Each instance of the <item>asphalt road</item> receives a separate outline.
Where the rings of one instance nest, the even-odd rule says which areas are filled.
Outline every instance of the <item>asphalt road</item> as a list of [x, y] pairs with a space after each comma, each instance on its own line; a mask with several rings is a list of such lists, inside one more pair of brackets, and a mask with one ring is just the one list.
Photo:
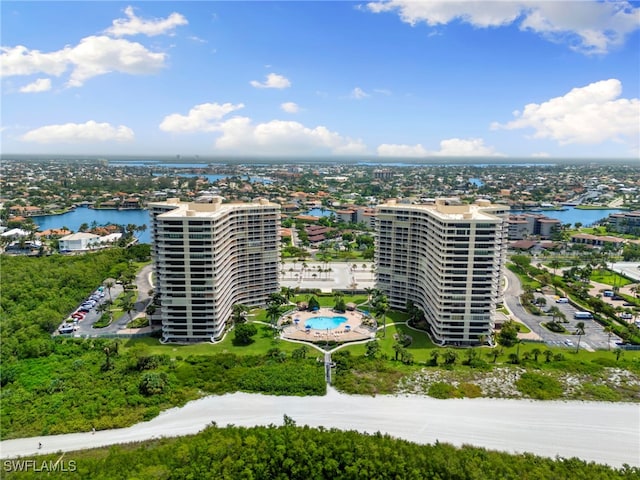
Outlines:
[[[41, 453], [66, 452], [166, 436], [176, 436], [196, 433], [212, 422], [222, 426], [230, 424], [241, 426], [281, 424], [285, 413], [299, 425], [319, 426], [372, 433], [379, 431], [396, 437], [423, 444], [439, 441], [461, 446], [467, 444], [508, 452], [528, 452], [547, 457], [575, 457], [619, 467], [624, 463], [640, 466], [640, 410], [636, 404], [622, 403], [510, 400], [485, 398], [442, 400], [418, 396], [354, 396], [341, 394], [330, 388], [326, 396], [312, 397], [270, 396], [242, 393], [206, 397], [163, 412], [153, 420], [122, 429], [10, 440], [0, 442], [0, 458], [10, 458]], [[73, 459], [73, 453], [64, 456], [67, 461]], [[42, 449], [38, 450], [38, 442], [42, 442]]]
[[[546, 307], [557, 306], [565, 315], [568, 322], [562, 324], [569, 333], [565, 334], [555, 333], [546, 329], [541, 323], [551, 321], [552, 316], [538, 316], [530, 314], [521, 304], [520, 297], [522, 290], [520, 282], [517, 276], [509, 270], [505, 268], [505, 275], [507, 279], [507, 285], [504, 296], [505, 302], [509, 310], [548, 345], [553, 346], [562, 346], [571, 349], [576, 347], [578, 340], [577, 335], [570, 334], [576, 331], [576, 324], [580, 321], [585, 322], [585, 333], [580, 340], [580, 347], [588, 350], [616, 348], [616, 343], [622, 340], [613, 334], [610, 341], [602, 326], [593, 320], [574, 320], [574, 314], [577, 309], [569, 304], [556, 304], [554, 295], [535, 294], [539, 296], [544, 296], [547, 302]], [[574, 345], [567, 345], [566, 340], [570, 341]]]
[[[116, 334], [120, 330], [126, 327], [130, 320], [127, 314], [123, 315], [120, 319], [116, 319], [107, 327], [96, 329], [91, 326], [103, 315], [94, 308], [88, 312], [84, 319], [78, 322], [78, 328], [73, 335], [79, 337], [110, 335]], [[147, 265], [140, 270], [136, 277], [136, 284], [138, 291], [138, 300], [136, 301], [134, 310], [130, 313], [133, 318], [137, 313], [144, 312], [150, 299], [149, 292], [153, 287], [150, 281], [152, 270], [152, 265]], [[104, 289], [105, 297], [101, 299], [101, 304], [110, 299], [115, 300], [123, 291], [122, 284], [115, 284], [109, 292], [106, 288]]]

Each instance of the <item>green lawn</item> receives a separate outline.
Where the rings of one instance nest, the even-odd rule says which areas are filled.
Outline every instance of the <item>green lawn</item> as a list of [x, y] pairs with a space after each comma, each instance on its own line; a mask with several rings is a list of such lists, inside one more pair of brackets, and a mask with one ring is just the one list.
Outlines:
[[526, 290], [528, 288], [535, 290], [541, 288], [542, 284], [539, 282], [529, 277], [525, 274], [521, 273], [517, 267], [512, 264], [506, 266], [517, 275], [522, 285], [522, 288]]
[[[245, 346], [237, 346], [233, 344], [233, 331], [227, 334], [224, 340], [218, 344], [204, 343], [189, 345], [161, 345], [157, 339], [146, 337], [128, 340], [123, 345], [124, 349], [142, 346], [151, 354], [168, 354], [172, 356], [205, 355], [228, 352], [240, 355], [263, 355], [269, 350], [276, 347], [285, 352], [290, 353], [301, 346], [300, 344], [274, 338], [271, 327], [257, 324], [258, 332], [252, 344]], [[394, 335], [404, 334], [412, 336], [412, 344], [406, 349], [412, 354], [416, 365], [407, 369], [417, 368], [419, 364], [430, 363], [432, 349], [443, 351], [448, 347], [442, 348], [433, 344], [425, 332], [414, 330], [405, 324], [391, 325], [396, 322], [406, 322], [409, 316], [404, 312], [389, 311], [386, 318], [386, 334], [382, 328], [377, 332], [377, 339], [381, 347], [381, 354], [391, 359], [395, 357], [393, 346], [396, 342]], [[562, 353], [568, 363], [578, 362], [591, 362], [597, 358], [616, 360], [613, 351], [601, 350], [590, 353], [582, 349], [575, 354], [575, 348], [549, 347], [544, 344], [525, 342], [516, 347], [502, 349], [502, 353], [497, 359], [498, 364], [507, 362], [510, 354], [519, 350], [520, 355], [535, 349], [542, 351], [549, 350], [555, 353]], [[365, 354], [366, 348], [365, 344], [347, 345], [339, 349], [348, 351], [352, 356], [361, 356]], [[627, 362], [640, 362], [640, 351], [626, 351], [623, 357]], [[266, 320], [265, 309], [256, 309], [251, 312], [250, 320]], [[491, 348], [484, 347], [479, 349], [482, 359], [492, 364]], [[466, 349], [455, 349], [459, 357], [458, 364], [465, 358]], [[362, 296], [351, 297], [345, 296], [346, 301], [366, 301], [366, 297]], [[531, 331], [525, 326], [520, 324], [522, 334]], [[540, 367], [544, 368], [544, 357], [540, 354], [539, 361]], [[578, 336], [568, 335], [576, 345]], [[333, 302], [333, 296], [320, 298]], [[315, 350], [309, 347], [311, 356], [315, 354]]]
[[605, 284], [613, 286], [621, 287], [632, 283], [633, 282], [617, 273], [613, 272], [609, 270], [594, 270], [589, 280], [596, 282]]
[[[406, 321], [406, 318], [402, 319], [397, 319], [387, 318], [386, 334], [383, 329], [378, 331], [377, 338], [381, 348], [381, 353], [389, 357], [395, 357], [395, 352], [392, 347], [396, 342], [394, 336], [398, 334], [404, 334], [412, 336], [412, 344], [406, 349], [414, 355], [415, 362], [422, 362], [427, 361], [430, 357], [430, 352], [435, 346], [430, 340], [426, 333], [412, 329], [405, 324], [399, 325], [391, 325], [390, 323], [397, 321]], [[342, 347], [353, 355], [364, 355], [367, 347], [363, 344]], [[392, 312], [388, 317], [402, 316], [406, 317], [406, 313]]]
[[[315, 297], [318, 301], [321, 307], [334, 307], [336, 300], [334, 296], [330, 294], [315, 294], [305, 293], [303, 294], [298, 294], [291, 298], [292, 303], [303, 302], [308, 302], [311, 297]], [[368, 299], [366, 295], [344, 295], [343, 298], [346, 303], [354, 303], [358, 305], [365, 303]], [[295, 309], [295, 306], [291, 307]]]
[[123, 344], [124, 348], [131, 348], [139, 345], [143, 345], [147, 349], [149, 354], [168, 354], [174, 357], [179, 355], [185, 357], [192, 355], [208, 355], [220, 353], [232, 353], [238, 355], [262, 355], [272, 348], [277, 348], [288, 353], [300, 347], [300, 344], [284, 341], [273, 337], [272, 331], [271, 327], [263, 325], [256, 325], [258, 329], [258, 334], [253, 337], [254, 342], [245, 346], [237, 346], [233, 344], [234, 335], [232, 331], [228, 333], [223, 341], [217, 344], [205, 343], [200, 343], [192, 345], [180, 345], [170, 344], [164, 345], [159, 343], [158, 339], [146, 337], [130, 339]]

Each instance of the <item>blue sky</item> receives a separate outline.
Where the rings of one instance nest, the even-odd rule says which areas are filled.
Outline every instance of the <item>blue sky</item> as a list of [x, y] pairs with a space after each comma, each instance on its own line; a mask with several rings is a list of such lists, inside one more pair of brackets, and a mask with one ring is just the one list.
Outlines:
[[426, 157], [473, 155], [529, 158], [640, 157], [640, 3], [571, 1], [471, 2], [393, 0], [384, 2], [1, 2], [2, 153], [108, 154], [207, 156], [241, 155]]

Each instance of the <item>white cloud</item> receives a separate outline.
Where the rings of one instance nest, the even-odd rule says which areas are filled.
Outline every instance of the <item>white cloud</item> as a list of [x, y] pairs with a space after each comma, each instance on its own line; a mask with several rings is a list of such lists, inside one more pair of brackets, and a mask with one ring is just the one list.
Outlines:
[[188, 39], [198, 43], [206, 44], [208, 41], [197, 36], [193, 35], [191, 36], [189, 36]]
[[429, 152], [420, 144], [414, 145], [390, 144], [382, 144], [377, 147], [377, 153], [379, 156], [402, 157], [421, 157], [428, 156]]
[[358, 100], [366, 98], [370, 96], [369, 94], [368, 94], [359, 87], [355, 87], [352, 91], [350, 95], [351, 98]]
[[115, 127], [108, 123], [98, 123], [92, 120], [83, 124], [71, 123], [56, 125], [51, 125], [38, 128], [25, 133], [20, 139], [26, 142], [31, 142], [48, 144], [51, 143], [90, 143], [111, 141], [124, 142], [129, 142], [134, 140], [134, 132], [129, 128], [122, 125]]
[[47, 78], [40, 78], [29, 84], [25, 86], [20, 88], [20, 92], [25, 93], [35, 93], [47, 91], [51, 89], [51, 80]]
[[155, 36], [171, 32], [176, 27], [189, 24], [187, 20], [183, 15], [176, 13], [171, 13], [167, 18], [151, 19], [146, 20], [136, 16], [133, 7], [129, 6], [125, 10], [125, 14], [127, 18], [114, 20], [111, 27], [106, 30], [105, 33], [117, 37], [142, 34], [149, 36]]
[[14, 47], [0, 47], [0, 72], [2, 76], [17, 76], [41, 73], [58, 76], [62, 74], [67, 68], [69, 47], [65, 47], [65, 49], [48, 53], [44, 53], [37, 50], [29, 50], [26, 46], [19, 45]]
[[341, 155], [346, 154], [366, 154], [366, 147], [361, 140], [354, 140], [331, 131], [323, 126], [308, 128], [298, 122], [275, 120], [254, 125], [249, 117], [236, 117], [221, 123], [218, 128], [222, 135], [216, 140], [215, 145], [217, 149], [239, 153], [266, 154], [318, 154], [329, 153]]
[[442, 140], [440, 143], [440, 150], [432, 153], [433, 155], [440, 156], [505, 156], [497, 152], [493, 147], [484, 145], [484, 140], [480, 138], [463, 139], [455, 138]]
[[391, 0], [383, 2], [374, 2], [367, 4], [368, 9], [374, 13], [387, 12], [398, 12], [402, 21], [414, 25], [423, 22], [430, 26], [444, 25], [453, 21], [461, 21], [479, 28], [497, 27], [518, 24], [521, 30], [530, 30], [552, 41], [568, 43], [571, 48], [586, 53], [606, 53], [612, 47], [623, 43], [627, 35], [640, 28], [640, 9], [625, 1], [609, 2], [570, 2], [530, 1], [508, 2], [465, 1], [461, 2], [440, 1]]
[[549, 158], [550, 156], [550, 154], [546, 152], [535, 152], [531, 154], [531, 157], [536, 158]]
[[282, 89], [287, 88], [291, 86], [291, 82], [285, 77], [281, 75], [273, 73], [268, 74], [264, 83], [261, 83], [253, 79], [250, 83], [253, 87], [258, 88], [271, 88]]
[[187, 115], [183, 115], [176, 113], [166, 116], [159, 127], [161, 130], [169, 132], [183, 132], [214, 131], [218, 128], [215, 122], [221, 119], [226, 115], [234, 111], [244, 108], [244, 104], [235, 104], [227, 103], [223, 104], [213, 103], [205, 103], [194, 106]]
[[522, 7], [518, 3], [506, 2], [484, 2], [472, 1], [462, 2], [440, 1], [391, 0], [383, 2], [372, 2], [367, 5], [370, 11], [376, 13], [394, 11], [399, 11], [400, 18], [405, 22], [414, 25], [423, 21], [431, 26], [446, 24], [454, 20], [458, 19], [478, 27], [484, 27], [505, 25], [514, 21], [518, 16]]
[[573, 89], [562, 97], [556, 97], [540, 104], [532, 103], [525, 106], [523, 112], [513, 112], [516, 119], [505, 124], [494, 122], [491, 129], [505, 129], [509, 130], [531, 128], [535, 130], [533, 138], [552, 139], [563, 145], [572, 143], [583, 144], [598, 144], [609, 140], [620, 141], [629, 140], [633, 144], [637, 144], [640, 133], [640, 99], [620, 98], [622, 87], [620, 80], [610, 79], [593, 83], [583, 87]]
[[285, 102], [280, 105], [281, 109], [286, 112], [289, 113], [296, 113], [299, 111], [299, 107], [296, 103], [292, 102]]
[[173, 114], [166, 117], [160, 125], [161, 130], [169, 132], [215, 132], [219, 134], [215, 142], [215, 148], [228, 152], [244, 154], [320, 154], [324, 153], [343, 154], [366, 154], [366, 147], [361, 141], [345, 137], [322, 126], [309, 128], [297, 122], [291, 121], [273, 120], [255, 125], [250, 118], [239, 116], [222, 120], [225, 116], [244, 107], [243, 104], [230, 104], [207, 103], [194, 106], [187, 115]]
[[2, 76], [27, 75], [42, 73], [59, 76], [71, 66], [71, 72], [67, 86], [79, 87], [87, 80], [93, 77], [111, 72], [118, 72], [136, 75], [150, 74], [159, 71], [164, 65], [165, 53], [153, 53], [140, 44], [122, 39], [115, 39], [105, 36], [91, 36], [82, 39], [78, 45], [49, 53], [43, 53], [36, 50], [30, 50], [23, 46], [9, 47], [3, 47], [0, 59]]
[[463, 139], [455, 138], [442, 140], [440, 143], [440, 149], [436, 151], [428, 151], [420, 144], [414, 145], [392, 144], [382, 144], [377, 149], [378, 156], [411, 157], [438, 156], [504, 156], [491, 147], [484, 145], [484, 140], [480, 138]]
[[121, 39], [114, 39], [104, 36], [92, 36], [82, 39], [80, 43], [70, 51], [68, 57], [75, 67], [71, 74], [69, 81], [69, 86], [80, 86], [89, 78], [111, 72], [118, 72], [136, 75], [152, 74], [158, 71], [164, 66], [165, 54], [149, 52], [142, 44]]

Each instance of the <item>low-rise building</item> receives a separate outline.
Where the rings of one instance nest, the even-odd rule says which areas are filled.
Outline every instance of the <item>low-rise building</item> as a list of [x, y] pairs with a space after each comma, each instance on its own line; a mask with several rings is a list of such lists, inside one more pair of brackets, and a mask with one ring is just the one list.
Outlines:
[[607, 221], [611, 230], [620, 233], [627, 234], [640, 235], [640, 209], [635, 211], [625, 212], [610, 214]]
[[100, 236], [94, 234], [83, 232], [78, 232], [63, 237], [59, 239], [59, 250], [62, 252], [82, 252], [97, 248], [100, 243]]

